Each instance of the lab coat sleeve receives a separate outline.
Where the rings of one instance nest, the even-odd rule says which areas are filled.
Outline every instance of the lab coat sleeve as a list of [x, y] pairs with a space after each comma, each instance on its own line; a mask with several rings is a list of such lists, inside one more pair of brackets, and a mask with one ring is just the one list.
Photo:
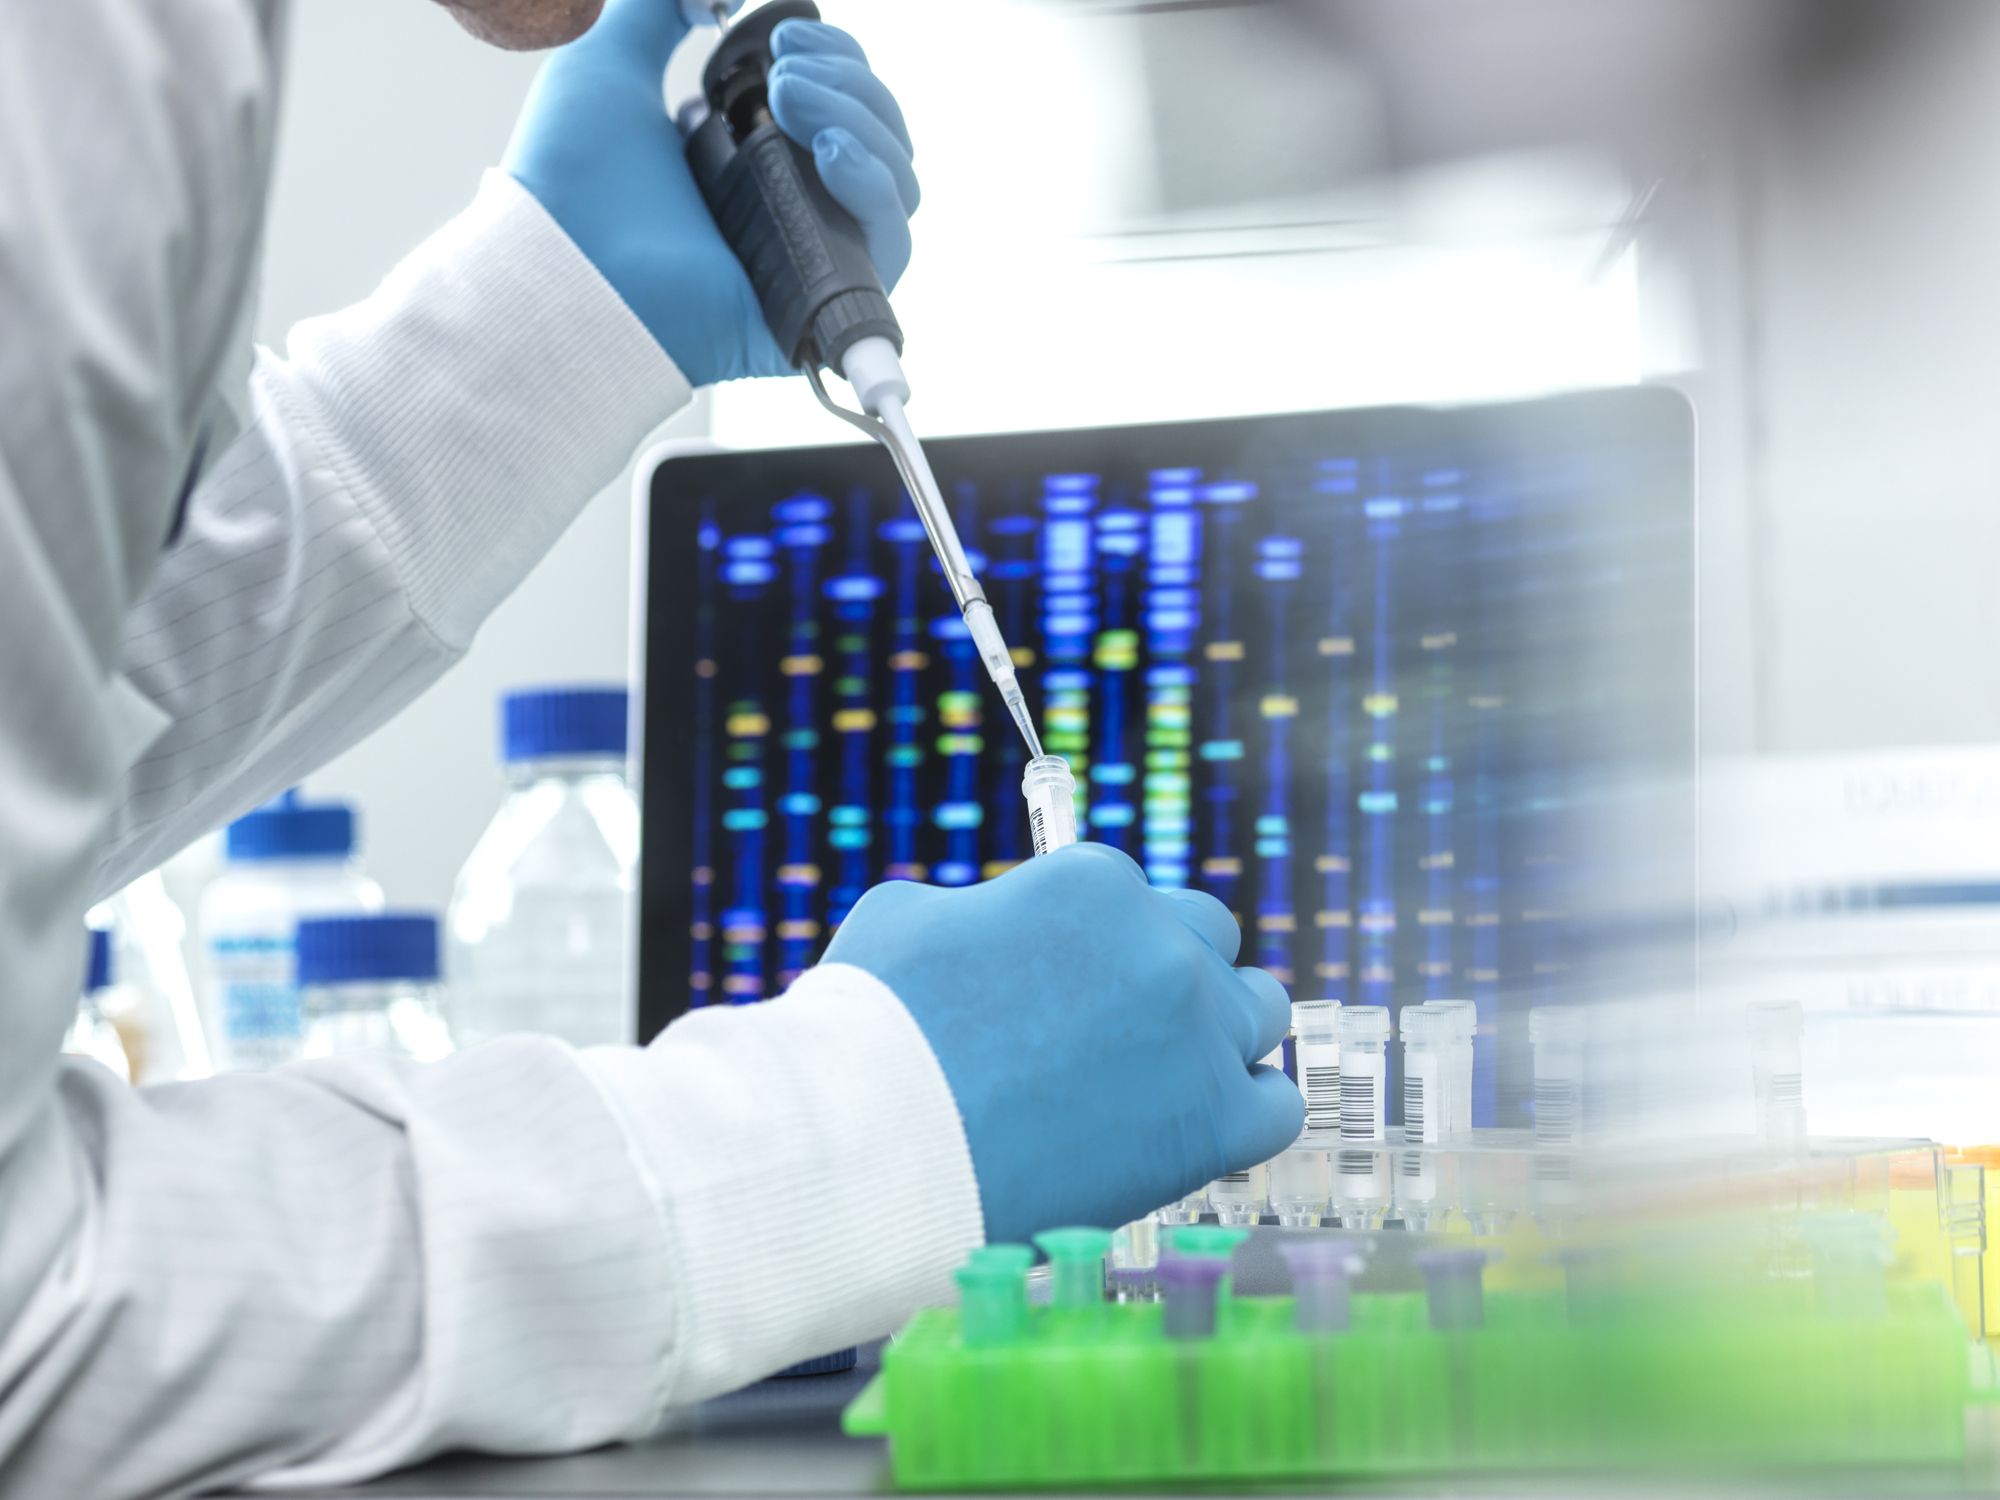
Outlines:
[[468, 210], [408, 258], [363, 304], [297, 326], [284, 359], [260, 352], [250, 382], [251, 422], [194, 489], [179, 535], [128, 618], [121, 655], [125, 678], [170, 722], [134, 770], [97, 877], [99, 894], [114, 890], [198, 836], [291, 784], [392, 717], [464, 653], [483, 618], [514, 589], [590, 498], [617, 475], [644, 434], [690, 397], [687, 381], [540, 205], [508, 176], [493, 172]]

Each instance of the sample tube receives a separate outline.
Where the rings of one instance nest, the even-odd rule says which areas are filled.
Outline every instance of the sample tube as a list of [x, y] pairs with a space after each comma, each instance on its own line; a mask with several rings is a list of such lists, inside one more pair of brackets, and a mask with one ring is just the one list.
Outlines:
[[1023, 773], [1022, 792], [1028, 804], [1034, 854], [1041, 855], [1075, 843], [1077, 838], [1074, 804], [1075, 782], [1067, 762], [1060, 756], [1043, 755], [1029, 761]]
[[1269, 1196], [1270, 1169], [1268, 1164], [1261, 1163], [1238, 1172], [1226, 1174], [1210, 1183], [1205, 1191], [1208, 1205], [1223, 1225], [1254, 1225], [1265, 1211]]
[[1799, 1002], [1756, 1002], [1747, 1007], [1752, 1059], [1752, 1077], [1758, 1128], [1768, 1142], [1789, 1143], [1801, 1140], [1807, 1132], [1802, 1092], [1802, 1055], [1803, 1011]]
[[1309, 1335], [1346, 1331], [1351, 1325], [1350, 1278], [1361, 1270], [1365, 1263], [1357, 1245], [1349, 1240], [1302, 1236], [1280, 1239], [1276, 1248], [1291, 1272], [1294, 1291], [1296, 1332]]
[[1269, 1200], [1271, 1210], [1285, 1227], [1315, 1227], [1327, 1210], [1331, 1194], [1331, 1170], [1330, 1153], [1325, 1147], [1311, 1145], [1302, 1140], [1283, 1152], [1269, 1163]]
[[1208, 1210], [1207, 1191], [1205, 1186], [1155, 1211], [1160, 1223], [1167, 1225], [1189, 1225], [1197, 1223], [1201, 1214]]
[[1163, 1257], [1156, 1274], [1163, 1291], [1163, 1330], [1168, 1338], [1191, 1339], [1212, 1337], [1215, 1333], [1219, 1283], [1228, 1271], [1228, 1260], [1213, 1257], [1174, 1255]]
[[1053, 1276], [1051, 1306], [1057, 1309], [1075, 1309], [1101, 1306], [1104, 1299], [1103, 1262], [1112, 1240], [1110, 1231], [1086, 1227], [1070, 1227], [1044, 1231], [1034, 1236], [1034, 1242], [1050, 1259]]
[[1340, 1144], [1334, 1207], [1343, 1228], [1375, 1229], [1388, 1205], [1389, 1193], [1377, 1148], [1386, 1140], [1385, 1088], [1386, 1050], [1392, 1028], [1389, 1010], [1379, 1005], [1344, 1006], [1335, 1017], [1340, 1049]]
[[1401, 1017], [1401, 1037], [1403, 1045], [1404, 1142], [1408, 1145], [1437, 1144], [1448, 1132], [1452, 1109], [1452, 1054], [1456, 1028], [1448, 1013], [1431, 1010], [1428, 1006], [1405, 1007]]
[[1200, 1338], [1214, 1335], [1222, 1280], [1228, 1275], [1234, 1249], [1248, 1237], [1245, 1229], [1214, 1226], [1191, 1226], [1174, 1230], [1155, 1274], [1164, 1296], [1163, 1329], [1170, 1338]]
[[974, 1251], [966, 1263], [953, 1274], [960, 1290], [961, 1337], [968, 1347], [990, 1347], [1014, 1342], [1025, 1335], [1028, 1313], [1024, 1272], [1034, 1253], [1024, 1246], [986, 1246]]
[[1583, 1057], [1583, 1013], [1571, 1007], [1540, 1006], [1531, 1008], [1529, 1016], [1529, 1037], [1533, 1056], [1535, 1144], [1538, 1150], [1567, 1152], [1575, 1149], [1580, 1140]]
[[1437, 1249], [1418, 1253], [1411, 1259], [1425, 1277], [1430, 1327], [1438, 1331], [1484, 1327], [1483, 1270], [1490, 1257], [1488, 1251], [1477, 1249]]
[[1340, 1042], [1336, 1024], [1342, 1003], [1331, 999], [1297, 1000], [1291, 1005], [1297, 1079], [1304, 1098], [1306, 1131], [1337, 1132], [1340, 1124]]
[[1466, 1135], [1472, 1130], [1472, 1085], [1474, 1062], [1474, 1038], [1477, 1027], [1477, 1008], [1475, 1002], [1468, 1000], [1440, 1000], [1426, 1003], [1423, 1008], [1429, 1012], [1442, 1013], [1451, 1018], [1452, 1035], [1448, 1051], [1451, 1067], [1451, 1078], [1447, 1088], [1451, 1101], [1451, 1116], [1443, 1122], [1447, 1133], [1453, 1135]]

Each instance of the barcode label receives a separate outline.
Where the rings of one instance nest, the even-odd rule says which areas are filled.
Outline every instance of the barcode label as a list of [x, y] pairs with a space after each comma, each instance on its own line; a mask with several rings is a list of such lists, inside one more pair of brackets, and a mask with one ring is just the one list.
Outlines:
[[1377, 1167], [1376, 1154], [1371, 1151], [1340, 1151], [1335, 1153], [1338, 1158], [1338, 1173], [1343, 1177], [1369, 1177], [1375, 1174]]
[[1032, 844], [1036, 855], [1043, 855], [1049, 852], [1049, 847], [1045, 808], [1035, 804], [1030, 811]]
[[1343, 1141], [1378, 1141], [1383, 1139], [1383, 1115], [1381, 1089], [1383, 1061], [1380, 1055], [1372, 1052], [1361, 1052], [1351, 1057], [1343, 1056], [1339, 1085], [1341, 1137]]
[[1306, 1125], [1310, 1129], [1334, 1129], [1340, 1125], [1340, 1050], [1337, 1044], [1300, 1042], [1296, 1044], [1296, 1058], [1305, 1106]]
[[1405, 1052], [1404, 1112], [1404, 1140], [1415, 1143], [1434, 1144], [1440, 1140], [1441, 1125], [1437, 1082], [1439, 1069], [1436, 1054]]
[[1568, 1146], [1572, 1142], [1576, 1125], [1575, 1114], [1575, 1081], [1568, 1077], [1542, 1077], [1535, 1079], [1534, 1097], [1535, 1139], [1540, 1146]]
[[1802, 1078], [1800, 1073], [1774, 1073], [1770, 1074], [1770, 1103], [1772, 1107], [1784, 1109], [1803, 1109]]
[[1247, 1169], [1240, 1172], [1225, 1174], [1216, 1180], [1220, 1183], [1236, 1185], [1248, 1185], [1250, 1178], [1250, 1173]]

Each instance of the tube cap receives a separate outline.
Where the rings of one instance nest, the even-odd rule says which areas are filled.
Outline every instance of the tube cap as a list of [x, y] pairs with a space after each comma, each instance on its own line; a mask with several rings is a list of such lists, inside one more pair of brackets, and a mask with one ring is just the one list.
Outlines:
[[112, 982], [112, 955], [109, 929], [91, 928], [90, 933], [90, 945], [85, 986], [86, 992], [94, 992], [108, 987]]
[[355, 843], [355, 812], [351, 805], [339, 802], [309, 805], [302, 802], [296, 787], [227, 826], [225, 853], [230, 860], [245, 861], [288, 859], [345, 859], [352, 854]]
[[303, 919], [297, 926], [297, 981], [303, 987], [396, 980], [433, 981], [439, 974], [437, 918], [429, 914], [404, 913]]
[[501, 696], [501, 760], [507, 763], [561, 756], [624, 756], [627, 748], [628, 691], [621, 687], [579, 687], [516, 690]]
[[1389, 1040], [1392, 1029], [1391, 1015], [1387, 1008], [1379, 1005], [1356, 1005], [1343, 1007], [1336, 1015], [1336, 1028], [1342, 1041], [1361, 1043]]

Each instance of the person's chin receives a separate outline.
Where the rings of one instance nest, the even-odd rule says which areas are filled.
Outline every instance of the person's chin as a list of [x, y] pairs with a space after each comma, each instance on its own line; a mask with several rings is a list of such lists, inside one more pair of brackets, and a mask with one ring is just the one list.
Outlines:
[[523, 51], [547, 49], [574, 40], [590, 28], [602, 9], [603, 0], [438, 0], [468, 33], [482, 41], [507, 50]]

